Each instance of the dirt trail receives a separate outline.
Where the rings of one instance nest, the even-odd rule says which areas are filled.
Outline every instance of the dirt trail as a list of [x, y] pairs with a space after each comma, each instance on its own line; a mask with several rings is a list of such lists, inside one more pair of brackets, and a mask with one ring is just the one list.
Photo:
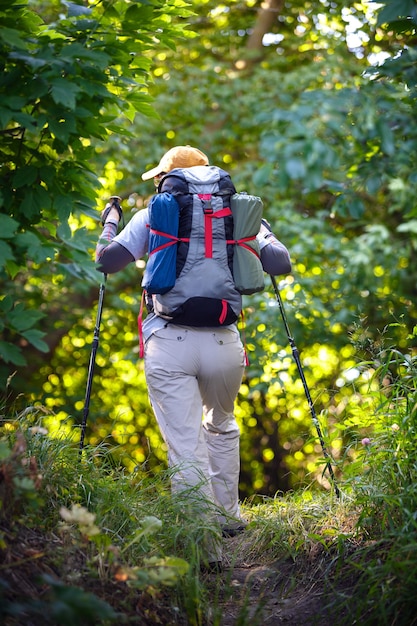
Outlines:
[[[247, 624], [251, 626], [268, 626], [286, 624], [293, 626], [327, 626], [331, 623], [336, 623], [334, 613], [337, 602], [333, 606], [333, 612], [328, 608], [336, 598], [335, 589], [329, 596], [329, 586], [323, 574], [322, 559], [312, 563], [297, 564], [289, 559], [284, 559], [271, 564], [243, 564], [237, 557], [235, 566], [228, 568], [221, 574], [224, 584], [221, 602], [223, 613], [221, 626], [235, 626], [239, 624]], [[239, 539], [228, 539], [230, 554], [239, 554]]]
[[[221, 573], [210, 573], [206, 582], [213, 595], [213, 610], [222, 615], [220, 626], [271, 626], [285, 624], [293, 626], [325, 626], [342, 623], [337, 593], [340, 589], [330, 591], [325, 575], [330, 569], [325, 553], [317, 553], [302, 561], [295, 562], [291, 559], [282, 559], [273, 563], [261, 563], [251, 559], [254, 538], [249, 532], [245, 535], [224, 540], [225, 566]], [[8, 596], [15, 602], [30, 601], [35, 598], [47, 600], [48, 586], [41, 579], [46, 574], [72, 585], [81, 581], [66, 580], [68, 575], [88, 573], [84, 552], [77, 550], [72, 551], [63, 545], [61, 537], [31, 529], [22, 529], [16, 535], [4, 527], [8, 540], [8, 550], [4, 552], [3, 574], [7, 582]], [[82, 575], [84, 590], [94, 594], [106, 601], [126, 617], [146, 626], [158, 624], [185, 624], [185, 616], [181, 617], [171, 605], [169, 596], [138, 593], [133, 589], [127, 589], [125, 583], [116, 581], [111, 577], [102, 580]], [[44, 618], [37, 613], [28, 621], [28, 614], [23, 611], [22, 615], [6, 619], [5, 624], [16, 626], [44, 624]], [[326, 609], [332, 601], [336, 616]], [[350, 589], [346, 588], [345, 593], [349, 595]]]
[[293, 588], [288, 588], [288, 580], [283, 580], [283, 575], [275, 570], [265, 566], [247, 568], [234, 568], [231, 580], [231, 591], [224, 600], [222, 626], [236, 626], [239, 622], [253, 625], [271, 625], [289, 623], [293, 626], [329, 626], [329, 616], [327, 612], [323, 613], [322, 599], [323, 593], [314, 585], [309, 588], [298, 585]]

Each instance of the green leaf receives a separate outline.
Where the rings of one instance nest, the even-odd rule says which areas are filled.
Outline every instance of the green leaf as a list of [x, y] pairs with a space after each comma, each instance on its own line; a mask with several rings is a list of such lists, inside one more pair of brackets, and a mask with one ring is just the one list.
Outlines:
[[52, 29], [49, 25], [42, 25], [39, 29], [39, 38], [42, 39], [46, 39], [50, 41], [61, 40], [67, 40], [67, 36], [64, 34]]
[[23, 266], [19, 265], [12, 260], [6, 261], [5, 268], [7, 272], [12, 279], [14, 279], [19, 272], [23, 270], [21, 269], [26, 269], [26, 266], [22, 267]]
[[357, 198], [351, 198], [353, 199], [348, 199], [346, 203], [350, 216], [357, 219], [361, 217], [364, 213], [365, 209], [365, 207], [361, 199]]
[[49, 351], [49, 347], [47, 343], [41, 339], [47, 334], [37, 329], [31, 329], [21, 333], [23, 337], [37, 349], [42, 352], [46, 353]]
[[146, 21], [150, 21], [154, 12], [154, 8], [150, 5], [145, 6], [147, 5], [144, 3], [139, 4], [141, 5], [135, 4], [127, 8], [123, 24], [124, 28], [130, 28], [129, 22], [137, 24]]
[[12, 310], [13, 306], [13, 300], [11, 296], [7, 295], [1, 299], [0, 300], [0, 310], [4, 311], [6, 313]]
[[172, 568], [176, 570], [178, 575], [181, 576], [185, 575], [189, 569], [189, 563], [180, 557], [169, 556], [160, 560], [159, 565]]
[[39, 228], [46, 229], [51, 236], [54, 237], [56, 236], [56, 231], [57, 227], [55, 223], [47, 221], [48, 220], [41, 220], [43, 221], [39, 223]]
[[38, 235], [32, 232], [24, 232], [26, 233], [21, 233], [16, 236], [16, 246], [25, 250], [25, 256], [29, 259], [37, 263], [41, 263], [46, 260], [54, 256], [55, 251], [53, 245], [45, 245], [45, 244]]
[[35, 70], [39, 69], [47, 64], [47, 61], [32, 55], [21, 53], [15, 52], [10, 54], [10, 58], [12, 58], [16, 60], [23, 61], [27, 66], [31, 67]]
[[7, 261], [15, 260], [14, 259], [14, 255], [12, 249], [9, 244], [5, 242], [0, 240], [0, 267], [4, 266]]
[[18, 48], [23, 49], [27, 49], [28, 47], [27, 43], [21, 38], [22, 32], [18, 30], [9, 28], [2, 26], [0, 29], [0, 39], [7, 45]]
[[49, 127], [53, 134], [59, 139], [64, 142], [68, 142], [71, 134], [76, 134], [77, 131], [76, 126], [75, 115], [67, 114], [65, 119], [58, 120], [54, 119], [49, 119]]
[[6, 363], [11, 363], [17, 366], [25, 366], [27, 363], [21, 352], [21, 350], [14, 345], [8, 342], [0, 341], [0, 358]]
[[12, 452], [9, 446], [6, 441], [0, 441], [0, 461], [4, 461], [10, 457], [12, 453]]
[[31, 186], [36, 180], [38, 176], [38, 168], [28, 165], [30, 166], [23, 166], [16, 170], [16, 173], [13, 178], [13, 187], [18, 188], [25, 186]]
[[66, 586], [63, 582], [51, 576], [44, 574], [42, 578], [44, 582], [49, 588], [52, 599], [49, 605], [49, 609], [53, 623], [58, 623], [64, 626], [71, 626], [74, 624], [97, 624], [102, 623], [108, 620], [113, 622], [117, 619], [118, 615], [110, 605], [90, 592], [86, 592], [79, 588]]
[[25, 98], [11, 94], [2, 96], [2, 100], [1, 105], [10, 109], [15, 110], [21, 110], [27, 102]]
[[381, 140], [381, 146], [383, 150], [387, 155], [391, 156], [394, 154], [395, 148], [394, 135], [388, 123], [381, 119], [379, 119], [376, 124], [377, 129]]
[[89, 31], [94, 32], [97, 28], [99, 25], [96, 20], [83, 18], [84, 19], [76, 20], [74, 23], [76, 29], [82, 32], [87, 33], [87, 31]]
[[27, 477], [20, 477], [17, 476], [13, 477], [13, 482], [16, 487], [24, 491], [34, 491], [35, 488], [33, 480]]
[[16, 112], [13, 116], [14, 120], [23, 127], [30, 130], [34, 132], [38, 131], [36, 118], [33, 116], [23, 112]]
[[24, 26], [28, 32], [32, 32], [36, 31], [41, 28], [44, 23], [42, 17], [37, 13], [33, 11], [28, 11], [20, 2], [16, 4], [19, 4], [23, 9], [21, 17], [21, 22]]
[[106, 53], [98, 49], [91, 50], [87, 49], [80, 42], [67, 42], [67, 45], [62, 50], [60, 56], [61, 58], [76, 59], [84, 59], [93, 62], [95, 67], [98, 67], [104, 69], [109, 63], [111, 57]]
[[[66, 195], [57, 194], [55, 198], [55, 209], [57, 212], [58, 218], [61, 223], [65, 222], [64, 228], [67, 229], [68, 227], [67, 221], [69, 216], [74, 208], [74, 200], [70, 194]], [[58, 228], [59, 231], [59, 225]]]
[[377, 21], [378, 26], [396, 21], [400, 18], [415, 16], [416, 7], [415, 0], [395, 0], [395, 2], [383, 2], [381, 3], [387, 5], [379, 11]]
[[[144, 102], [138, 102], [136, 105], [136, 112], [141, 114], [147, 117], [156, 119], [160, 119], [160, 115], [159, 114], [151, 104]], [[125, 116], [129, 119], [129, 114]]]
[[23, 303], [17, 303], [12, 311], [9, 312], [8, 316], [9, 326], [18, 332], [22, 332], [27, 330], [36, 324], [36, 322], [45, 316], [43, 312], [32, 310], [27, 309]]
[[305, 165], [302, 159], [293, 157], [288, 159], [285, 163], [285, 170], [291, 179], [299, 179], [304, 177], [306, 173]]
[[106, 126], [107, 131], [120, 135], [132, 138], [136, 136], [135, 135], [132, 131], [121, 125], [116, 123], [108, 123]]
[[64, 4], [67, 6], [68, 10], [68, 17], [77, 17], [85, 15], [91, 15], [92, 10], [90, 8], [65, 0]]
[[27, 218], [30, 220], [33, 220], [33, 223], [36, 223], [36, 216], [40, 215], [40, 211], [38, 205], [37, 207], [34, 197], [33, 189], [29, 189], [26, 193], [19, 207], [19, 211]]
[[80, 91], [80, 89], [77, 85], [67, 80], [59, 78], [51, 81], [51, 93], [52, 97], [56, 104], [65, 106], [70, 109], [75, 109], [76, 103], [76, 97]]
[[64, 241], [66, 241], [70, 240], [71, 236], [71, 230], [69, 225], [68, 222], [61, 222], [57, 229], [57, 236]]
[[368, 193], [372, 195], [376, 193], [380, 188], [382, 183], [381, 181], [381, 177], [376, 175], [371, 175], [366, 181], [366, 188]]
[[102, 121], [91, 117], [84, 121], [83, 126], [83, 131], [84, 135], [94, 137], [100, 139], [105, 139], [107, 136], [107, 125], [105, 126], [100, 122]]
[[271, 175], [273, 171], [273, 164], [265, 164], [256, 170], [253, 175], [253, 181], [254, 185], [259, 187], [263, 187], [268, 184]]
[[1, 108], [0, 109], [0, 127], [5, 128], [6, 128], [13, 118], [13, 113], [10, 109], [3, 107]]
[[0, 238], [9, 239], [13, 237], [19, 225], [16, 220], [7, 215], [1, 215], [1, 219]]

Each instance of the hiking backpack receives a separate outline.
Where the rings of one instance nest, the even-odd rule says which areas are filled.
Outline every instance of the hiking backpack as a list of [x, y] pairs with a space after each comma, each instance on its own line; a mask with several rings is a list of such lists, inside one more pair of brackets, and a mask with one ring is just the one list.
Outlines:
[[212, 327], [232, 324], [237, 320], [242, 308], [242, 293], [253, 293], [264, 288], [263, 273], [256, 236], [259, 231], [262, 217], [262, 202], [259, 198], [245, 194], [237, 194], [229, 174], [217, 166], [196, 166], [191, 168], [171, 170], [160, 182], [157, 195], [153, 196], [149, 205], [149, 256], [142, 282], [145, 291], [148, 309], [172, 323], [200, 327]]

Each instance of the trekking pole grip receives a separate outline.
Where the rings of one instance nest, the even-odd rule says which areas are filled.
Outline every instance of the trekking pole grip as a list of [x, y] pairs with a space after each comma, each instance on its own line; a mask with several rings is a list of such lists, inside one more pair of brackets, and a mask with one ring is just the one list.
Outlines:
[[122, 225], [125, 226], [124, 216], [122, 208], [120, 204], [122, 200], [120, 196], [111, 196], [107, 206], [103, 212], [101, 218], [101, 222], [103, 226], [112, 208], [115, 208], [118, 212], [119, 218], [122, 222]]

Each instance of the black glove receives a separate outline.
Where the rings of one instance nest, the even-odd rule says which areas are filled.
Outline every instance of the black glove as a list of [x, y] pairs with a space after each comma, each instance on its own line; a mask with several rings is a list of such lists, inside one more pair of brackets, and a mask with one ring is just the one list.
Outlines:
[[120, 204], [121, 198], [117, 196], [112, 196], [109, 202], [101, 214], [101, 223], [103, 227], [109, 213], [112, 208], [116, 208], [119, 215], [119, 219], [121, 219], [124, 226], [124, 217], [122, 209]]

